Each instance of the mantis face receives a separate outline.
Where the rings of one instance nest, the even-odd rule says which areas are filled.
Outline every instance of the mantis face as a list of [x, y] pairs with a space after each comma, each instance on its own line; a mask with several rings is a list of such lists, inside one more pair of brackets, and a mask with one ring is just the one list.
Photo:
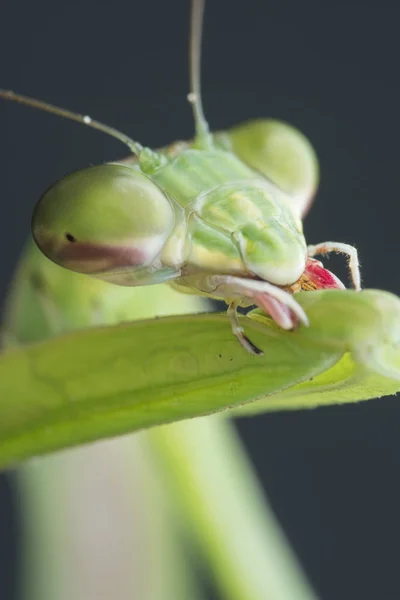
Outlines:
[[33, 236], [40, 250], [51, 260], [59, 265], [74, 271], [94, 275], [123, 267], [142, 269], [154, 262], [175, 224], [175, 215], [170, 202], [157, 185], [142, 173], [129, 167], [116, 164], [104, 164], [75, 172], [67, 176], [48, 189], [37, 204], [32, 219]]

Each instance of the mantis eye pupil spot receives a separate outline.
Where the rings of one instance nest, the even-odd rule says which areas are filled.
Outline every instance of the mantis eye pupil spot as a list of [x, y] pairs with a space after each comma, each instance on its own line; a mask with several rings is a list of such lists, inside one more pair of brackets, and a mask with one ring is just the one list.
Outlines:
[[66, 240], [72, 243], [75, 242], [76, 242], [76, 238], [71, 234], [70, 233], [66, 233], [65, 236]]

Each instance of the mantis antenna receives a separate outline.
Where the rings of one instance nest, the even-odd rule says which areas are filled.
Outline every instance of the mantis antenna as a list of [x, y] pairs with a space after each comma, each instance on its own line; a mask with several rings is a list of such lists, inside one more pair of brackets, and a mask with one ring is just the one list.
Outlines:
[[91, 119], [88, 115], [83, 115], [40, 101], [36, 99], [19, 94], [17, 94], [12, 91], [0, 89], [0, 98], [20, 103], [34, 108], [60, 116], [67, 119], [72, 120], [98, 130], [117, 139], [129, 147], [132, 153], [138, 156], [143, 148], [142, 145], [136, 142], [118, 130]]
[[[188, 96], [188, 100], [192, 104], [195, 123], [196, 139], [201, 147], [208, 148], [212, 146], [208, 123], [205, 118], [202, 105], [200, 76], [201, 58], [201, 43], [205, 0], [192, 0], [190, 36], [190, 82], [191, 90]], [[0, 99], [16, 102], [83, 124], [113, 137], [128, 146], [132, 153], [138, 156], [143, 151], [143, 146], [115, 128], [106, 125], [93, 119], [89, 116], [80, 114], [9, 90], [0, 90]]]
[[196, 135], [197, 140], [202, 147], [211, 147], [211, 138], [208, 124], [205, 118], [202, 105], [200, 77], [201, 65], [201, 45], [203, 22], [205, 0], [192, 0], [190, 36], [190, 82], [191, 90], [188, 96], [188, 100], [192, 104]]

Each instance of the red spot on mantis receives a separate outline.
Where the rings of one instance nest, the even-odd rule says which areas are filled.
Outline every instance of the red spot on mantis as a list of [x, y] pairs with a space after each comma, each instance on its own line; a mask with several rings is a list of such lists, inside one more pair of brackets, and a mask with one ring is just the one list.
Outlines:
[[328, 269], [324, 268], [321, 262], [312, 258], [308, 258], [307, 261], [304, 275], [315, 287], [315, 289], [345, 289], [345, 287], [341, 281], [330, 271]]

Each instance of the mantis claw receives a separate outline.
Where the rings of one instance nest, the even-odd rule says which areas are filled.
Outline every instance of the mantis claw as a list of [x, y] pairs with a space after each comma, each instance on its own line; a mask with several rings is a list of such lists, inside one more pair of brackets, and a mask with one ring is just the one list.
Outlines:
[[264, 352], [252, 343], [250, 339], [245, 335], [243, 335], [241, 340], [238, 338], [241, 344], [248, 352], [257, 356], [263, 356]]
[[288, 330], [296, 328], [300, 322], [308, 327], [309, 321], [307, 316], [303, 309], [293, 296], [284, 290], [266, 281], [249, 279], [226, 275], [214, 275], [206, 278], [206, 285], [208, 289], [203, 289], [215, 297], [230, 298], [236, 297], [247, 300], [249, 305], [254, 304], [258, 306], [272, 317], [281, 328]]
[[233, 334], [236, 336], [239, 342], [245, 350], [252, 354], [259, 356], [263, 356], [263, 351], [256, 346], [251, 341], [244, 333], [243, 327], [239, 323], [237, 312], [237, 303], [231, 302], [228, 307], [227, 312], [231, 325]]
[[228, 305], [227, 313], [232, 327], [232, 331], [244, 348], [252, 354], [260, 355], [264, 354], [245, 336], [243, 328], [240, 324], [237, 315], [237, 306], [255, 304], [267, 313], [282, 329], [289, 330], [297, 328], [301, 322], [308, 327], [309, 322], [304, 310], [289, 293], [265, 281], [247, 279], [228, 275], [212, 275], [203, 280], [201, 290], [215, 297], [225, 298]]

